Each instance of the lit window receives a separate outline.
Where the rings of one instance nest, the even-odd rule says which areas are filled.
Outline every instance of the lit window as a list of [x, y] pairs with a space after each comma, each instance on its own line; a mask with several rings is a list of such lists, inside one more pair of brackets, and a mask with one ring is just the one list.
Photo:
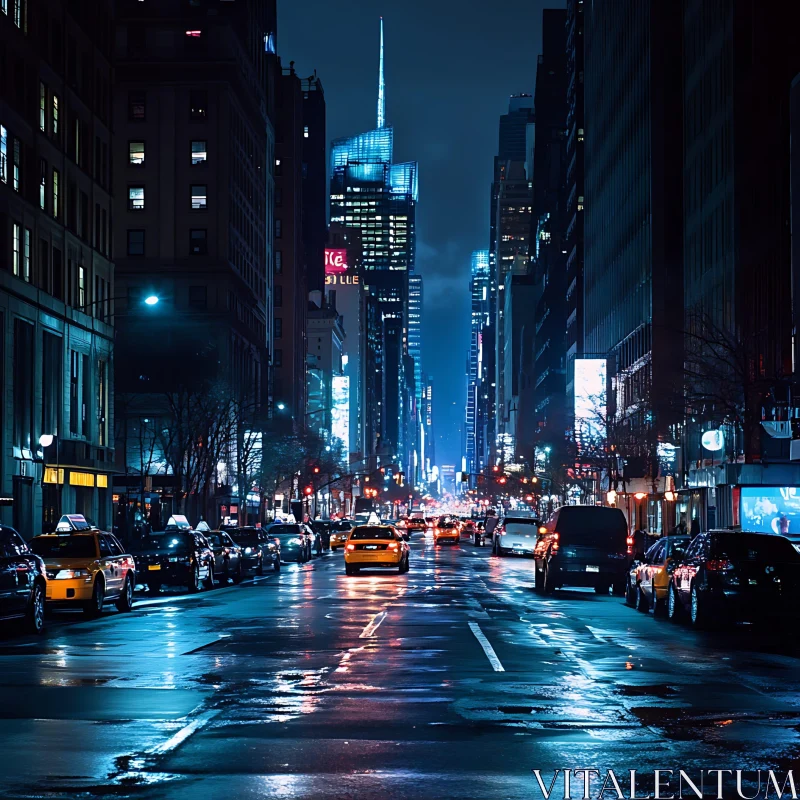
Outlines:
[[276, 53], [275, 37], [275, 33], [268, 33], [264, 35], [264, 46], [265, 52], [273, 54]]
[[52, 135], [57, 138], [59, 134], [59, 99], [57, 95], [53, 94], [52, 117]]
[[194, 210], [201, 210], [207, 208], [207, 185], [191, 185], [191, 208]]
[[27, 282], [31, 282], [31, 243], [32, 233], [30, 229], [26, 228], [24, 235], [23, 262], [23, 270], [22, 277]]
[[145, 234], [144, 230], [127, 230], [127, 252], [129, 256], [143, 256], [145, 253], [144, 247], [145, 243]]
[[21, 249], [21, 226], [17, 223], [13, 223], [12, 248], [12, 262], [13, 274], [18, 277], [20, 273]]
[[7, 183], [7, 129], [0, 124], [0, 182]]
[[40, 131], [45, 132], [46, 130], [46, 106], [47, 90], [44, 83], [40, 82], [40, 93], [39, 116], [39, 125]]
[[53, 203], [52, 213], [55, 218], [59, 218], [59, 171], [54, 168], [52, 177]]
[[145, 160], [145, 143], [142, 141], [131, 141], [129, 144], [129, 164], [133, 166], [144, 166]]
[[40, 174], [39, 197], [39, 205], [41, 210], [45, 210], [46, 198], [47, 163], [44, 159], [40, 159]]
[[133, 211], [142, 211], [145, 207], [145, 195], [143, 186], [129, 186], [128, 210]]
[[308, 126], [304, 126], [304, 138], [309, 138], [309, 128]]
[[85, 268], [82, 266], [78, 266], [78, 307], [82, 308], [86, 307], [85, 275]]
[[14, 191], [19, 192], [20, 190], [20, 178], [21, 156], [21, 144], [19, 139], [13, 138], [13, 148], [12, 183]]
[[191, 141], [191, 160], [192, 166], [207, 162], [207, 141]]
[[202, 34], [202, 30], [185, 30], [185, 36], [189, 38], [196, 38], [194, 39], [200, 38]]

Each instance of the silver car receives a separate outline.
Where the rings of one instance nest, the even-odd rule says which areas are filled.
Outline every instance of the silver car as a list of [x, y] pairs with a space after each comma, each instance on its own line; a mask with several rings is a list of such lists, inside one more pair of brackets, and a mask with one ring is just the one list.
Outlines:
[[541, 523], [536, 518], [516, 517], [506, 517], [503, 522], [495, 531], [495, 553], [500, 556], [512, 554], [533, 556]]

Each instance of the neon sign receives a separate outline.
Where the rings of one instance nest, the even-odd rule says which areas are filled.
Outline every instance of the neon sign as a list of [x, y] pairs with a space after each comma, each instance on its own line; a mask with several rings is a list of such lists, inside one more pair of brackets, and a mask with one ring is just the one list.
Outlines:
[[344, 249], [325, 249], [325, 271], [326, 275], [341, 274], [348, 270], [347, 259], [347, 251]]

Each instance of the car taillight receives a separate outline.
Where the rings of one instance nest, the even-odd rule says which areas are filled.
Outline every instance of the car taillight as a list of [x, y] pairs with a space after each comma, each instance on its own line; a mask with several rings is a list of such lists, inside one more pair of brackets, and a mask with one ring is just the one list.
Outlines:
[[727, 559], [711, 559], [706, 562], [706, 569], [710, 571], [725, 571], [733, 569], [733, 564]]
[[393, 550], [397, 550], [398, 548], [398, 544], [396, 543], [390, 543], [389, 542], [388, 549]]
[[347, 544], [346, 547], [346, 549], [351, 551], [355, 549], [355, 545], [353, 544]]
[[560, 538], [560, 536], [558, 532], [555, 532], [554, 534], [554, 538], [556, 542], [558, 542]]
[[545, 526], [541, 526], [537, 529], [540, 534], [544, 534], [547, 533], [547, 529]]
[[628, 536], [626, 540], [626, 542], [629, 547], [633, 545], [634, 543], [634, 539], [632, 536]]

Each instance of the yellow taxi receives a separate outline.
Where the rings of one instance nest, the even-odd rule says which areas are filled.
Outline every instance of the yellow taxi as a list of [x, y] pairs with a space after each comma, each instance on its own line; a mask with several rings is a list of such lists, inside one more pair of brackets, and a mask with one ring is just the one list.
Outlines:
[[408, 572], [410, 547], [392, 525], [370, 525], [356, 526], [351, 532], [345, 546], [345, 569], [347, 575], [356, 575], [363, 567], [382, 567], [397, 568], [400, 574]]
[[641, 559], [632, 563], [626, 590], [626, 603], [640, 611], [647, 612], [651, 609], [658, 615], [666, 610], [668, 591], [674, 563], [682, 558], [691, 541], [691, 537], [687, 535], [675, 535], [661, 538], [647, 550]]
[[347, 539], [354, 525], [353, 521], [348, 519], [343, 519], [333, 522], [331, 526], [330, 543], [331, 551], [335, 551], [340, 548], [343, 548], [346, 544]]
[[456, 517], [446, 516], [439, 517], [433, 532], [434, 544], [438, 545], [445, 542], [458, 545], [460, 541], [460, 529]]
[[57, 526], [56, 532], [35, 537], [29, 543], [33, 551], [43, 559], [47, 576], [46, 603], [51, 606], [80, 606], [89, 617], [99, 616], [106, 602], [113, 601], [119, 611], [130, 611], [133, 604], [133, 592], [135, 585], [135, 565], [133, 557], [125, 552], [119, 540], [112, 534], [101, 531], [91, 525], [80, 515], [63, 515]]

